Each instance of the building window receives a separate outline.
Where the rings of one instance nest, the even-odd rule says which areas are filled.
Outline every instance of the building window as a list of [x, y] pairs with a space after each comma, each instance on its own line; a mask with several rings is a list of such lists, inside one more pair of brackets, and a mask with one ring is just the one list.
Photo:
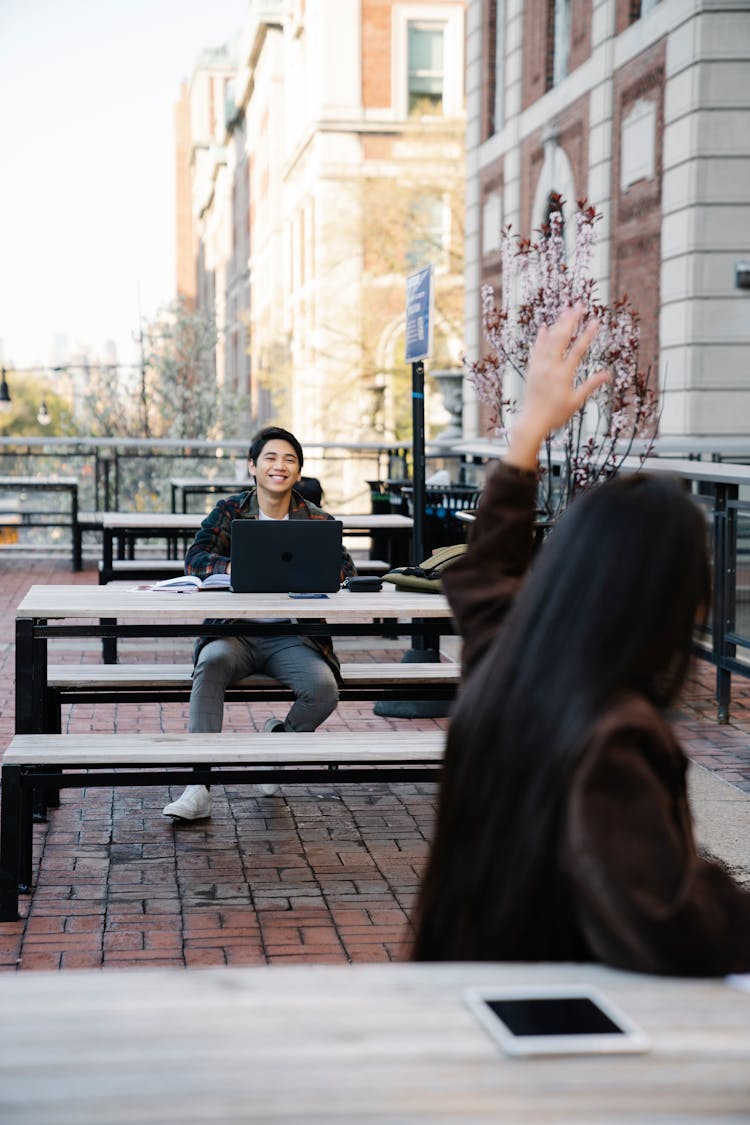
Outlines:
[[494, 77], [493, 132], [498, 133], [502, 126], [504, 121], [504, 85], [505, 69], [504, 65], [505, 39], [505, 0], [496, 0], [495, 9], [495, 22]]
[[408, 114], [420, 116], [431, 114], [442, 114], [444, 102], [444, 52], [445, 24], [429, 21], [410, 21], [408, 25]]
[[553, 50], [552, 85], [557, 85], [568, 75], [570, 36], [571, 32], [570, 21], [570, 0], [554, 0], [553, 27]]
[[464, 0], [451, 3], [446, 0], [392, 0], [391, 41], [391, 82], [393, 114], [396, 119], [456, 116], [462, 114], [464, 102]]
[[484, 257], [499, 252], [501, 241], [502, 211], [502, 204], [499, 192], [491, 192], [484, 200], [482, 211], [482, 250]]
[[631, 185], [641, 180], [653, 179], [655, 175], [656, 113], [656, 103], [652, 100], [639, 99], [632, 107], [622, 121], [621, 130], [620, 187], [623, 192]]
[[647, 15], [656, 8], [661, 0], [631, 0], [630, 11], [630, 24]]

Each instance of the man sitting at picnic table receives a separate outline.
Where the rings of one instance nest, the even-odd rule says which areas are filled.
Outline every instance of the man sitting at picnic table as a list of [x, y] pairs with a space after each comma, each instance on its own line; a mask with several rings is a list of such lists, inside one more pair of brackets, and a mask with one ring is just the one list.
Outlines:
[[[230, 683], [254, 673], [266, 673], [292, 690], [294, 701], [284, 721], [273, 716], [264, 725], [265, 732], [313, 731], [335, 710], [339, 699], [340, 668], [330, 637], [274, 636], [241, 636], [197, 640], [189, 714], [189, 732], [220, 732], [222, 728], [225, 690]], [[322, 520], [334, 518], [296, 491], [304, 461], [301, 444], [291, 432], [278, 427], [266, 427], [254, 437], [248, 456], [248, 468], [256, 483], [249, 491], [220, 500], [202, 524], [185, 559], [185, 572], [204, 578], [216, 572], [230, 572], [231, 523], [235, 519], [281, 520]], [[205, 785], [189, 785], [178, 799], [166, 805], [163, 815], [180, 820], [196, 820], [210, 816], [210, 791]], [[341, 579], [357, 573], [347, 550], [342, 551]], [[276, 791], [277, 785], [259, 786], [267, 796]]]

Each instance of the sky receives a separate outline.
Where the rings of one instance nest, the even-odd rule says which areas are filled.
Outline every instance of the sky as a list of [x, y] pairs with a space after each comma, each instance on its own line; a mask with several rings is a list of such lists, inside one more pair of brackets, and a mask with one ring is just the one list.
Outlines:
[[182, 81], [189, 79], [200, 50], [222, 44], [244, 25], [249, 0], [0, 0], [0, 363], [22, 367], [59, 362], [53, 351], [55, 337], [63, 333], [71, 350], [85, 344], [102, 357], [107, 340], [115, 341], [119, 362], [134, 362], [140, 315], [147, 319], [176, 296], [174, 153], [174, 110]]

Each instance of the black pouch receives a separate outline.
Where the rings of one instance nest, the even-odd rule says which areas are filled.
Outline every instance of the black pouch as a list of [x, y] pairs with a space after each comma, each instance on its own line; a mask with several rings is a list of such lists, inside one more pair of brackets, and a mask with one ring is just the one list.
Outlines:
[[382, 590], [382, 580], [375, 576], [350, 576], [345, 583], [345, 587], [352, 592], [376, 592]]

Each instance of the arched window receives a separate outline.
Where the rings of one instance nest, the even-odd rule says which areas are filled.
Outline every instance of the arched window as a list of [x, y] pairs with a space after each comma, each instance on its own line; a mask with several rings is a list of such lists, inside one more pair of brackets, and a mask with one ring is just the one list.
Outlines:
[[[574, 205], [577, 195], [572, 167], [564, 149], [557, 143], [557, 133], [551, 131], [544, 144], [545, 154], [535, 193], [531, 217], [531, 230], [540, 228], [543, 224], [548, 223], [552, 208], [550, 204], [551, 197], [555, 196], [566, 203], [570, 212]], [[567, 255], [572, 257], [575, 237], [575, 223], [568, 223], [563, 226]], [[554, 209], [561, 210], [561, 204]]]
[[547, 197], [547, 201], [543, 223], [546, 227], [550, 225], [551, 217], [554, 213], [559, 213], [561, 217], [563, 231], [565, 222], [564, 213], [564, 199], [560, 192], [553, 190], [549, 190]]

